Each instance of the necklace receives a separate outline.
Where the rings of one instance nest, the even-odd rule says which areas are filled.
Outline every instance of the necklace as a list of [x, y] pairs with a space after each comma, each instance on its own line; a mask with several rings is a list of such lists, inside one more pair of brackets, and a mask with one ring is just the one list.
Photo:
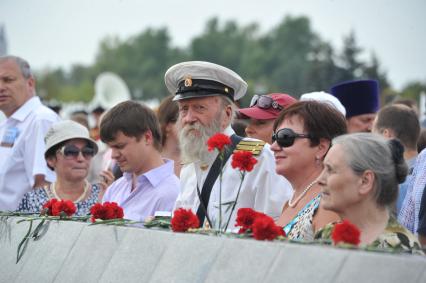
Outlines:
[[314, 180], [314, 181], [310, 183], [298, 197], [294, 200], [293, 201], [294, 194], [292, 197], [288, 202], [288, 206], [292, 208], [294, 208], [297, 204], [306, 194], [313, 186], [313, 185], [317, 183], [317, 180]]
[[[86, 180], [83, 192], [75, 201], [72, 202], [77, 203], [83, 200], [85, 197], [89, 189], [90, 185]], [[51, 190], [55, 198], [59, 200], [61, 199], [58, 195], [56, 191], [56, 182], [55, 182], [51, 184]]]

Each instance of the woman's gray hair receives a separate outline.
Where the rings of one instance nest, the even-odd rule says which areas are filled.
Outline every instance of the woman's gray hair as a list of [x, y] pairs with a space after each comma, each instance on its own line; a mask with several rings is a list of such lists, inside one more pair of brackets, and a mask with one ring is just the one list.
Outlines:
[[22, 74], [25, 79], [29, 79], [29, 78], [33, 77], [33, 76], [29, 63], [24, 59], [20, 57], [11, 55], [7, 55], [5, 56], [1, 56], [0, 58], [0, 62], [11, 60], [15, 62], [18, 66], [19, 67]]
[[354, 133], [337, 137], [332, 141], [333, 145], [338, 144], [342, 146], [347, 163], [356, 174], [360, 175], [367, 170], [371, 170], [375, 176], [375, 181], [374, 186], [376, 203], [381, 206], [389, 206], [394, 203], [397, 198], [399, 188], [398, 184], [404, 181], [408, 172], [408, 168], [403, 157], [403, 148], [399, 141], [395, 140], [388, 140], [379, 135], [368, 133]]

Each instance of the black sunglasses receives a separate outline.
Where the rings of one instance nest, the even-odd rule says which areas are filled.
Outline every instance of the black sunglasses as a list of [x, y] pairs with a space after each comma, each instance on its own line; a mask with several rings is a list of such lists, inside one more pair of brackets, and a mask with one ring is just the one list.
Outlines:
[[84, 158], [88, 159], [93, 157], [95, 155], [95, 151], [93, 148], [86, 146], [81, 149], [74, 145], [68, 145], [64, 146], [58, 151], [67, 159], [77, 158], [81, 152]]
[[282, 147], [289, 147], [293, 145], [296, 138], [305, 138], [312, 139], [312, 136], [308, 134], [302, 134], [296, 133], [291, 129], [287, 128], [283, 128], [272, 134], [272, 142], [276, 141], [279, 146]]
[[263, 95], [254, 95], [251, 100], [250, 105], [250, 107], [256, 106], [262, 109], [268, 109], [272, 107], [272, 108], [277, 110], [281, 110], [284, 108], [280, 105], [269, 96]]

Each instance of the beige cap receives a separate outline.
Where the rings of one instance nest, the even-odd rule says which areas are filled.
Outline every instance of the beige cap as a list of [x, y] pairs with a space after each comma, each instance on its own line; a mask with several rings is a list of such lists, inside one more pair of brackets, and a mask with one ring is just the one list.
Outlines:
[[51, 148], [60, 143], [72, 139], [82, 139], [87, 140], [91, 144], [95, 151], [95, 155], [98, 151], [98, 147], [97, 144], [94, 140], [90, 138], [89, 132], [87, 128], [80, 124], [71, 120], [64, 120], [57, 123], [53, 124], [46, 134], [45, 139], [46, 148], [45, 151], [45, 158], [47, 153]]

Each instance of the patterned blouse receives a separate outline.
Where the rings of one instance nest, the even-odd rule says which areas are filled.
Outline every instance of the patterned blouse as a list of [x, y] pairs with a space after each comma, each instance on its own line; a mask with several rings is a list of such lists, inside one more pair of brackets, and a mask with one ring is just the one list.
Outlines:
[[[420, 247], [420, 244], [415, 236], [400, 224], [398, 222], [395, 218], [391, 216], [388, 222], [387, 226], [381, 235], [374, 241], [372, 243], [365, 246], [366, 249], [377, 250], [387, 250], [393, 252], [403, 252], [419, 254], [423, 254]], [[316, 233], [315, 238], [317, 240], [325, 240], [331, 243], [331, 236], [335, 223], [330, 223]]]
[[319, 194], [307, 204], [299, 212], [288, 224], [283, 227], [283, 229], [289, 239], [296, 240], [312, 241], [314, 237], [314, 232], [312, 224], [313, 220], [313, 216], [314, 216], [319, 206], [320, 202], [320, 194]]
[[[37, 188], [25, 194], [18, 207], [17, 211], [21, 212], [30, 213], [38, 213], [46, 202], [54, 197], [53, 193], [50, 188], [50, 186], [45, 186], [47, 187]], [[84, 216], [90, 214], [90, 210], [91, 206], [100, 201], [98, 199], [100, 191], [100, 187], [96, 184], [93, 184], [91, 188], [91, 192], [89, 197], [85, 200], [75, 203], [77, 210], [74, 216]]]

